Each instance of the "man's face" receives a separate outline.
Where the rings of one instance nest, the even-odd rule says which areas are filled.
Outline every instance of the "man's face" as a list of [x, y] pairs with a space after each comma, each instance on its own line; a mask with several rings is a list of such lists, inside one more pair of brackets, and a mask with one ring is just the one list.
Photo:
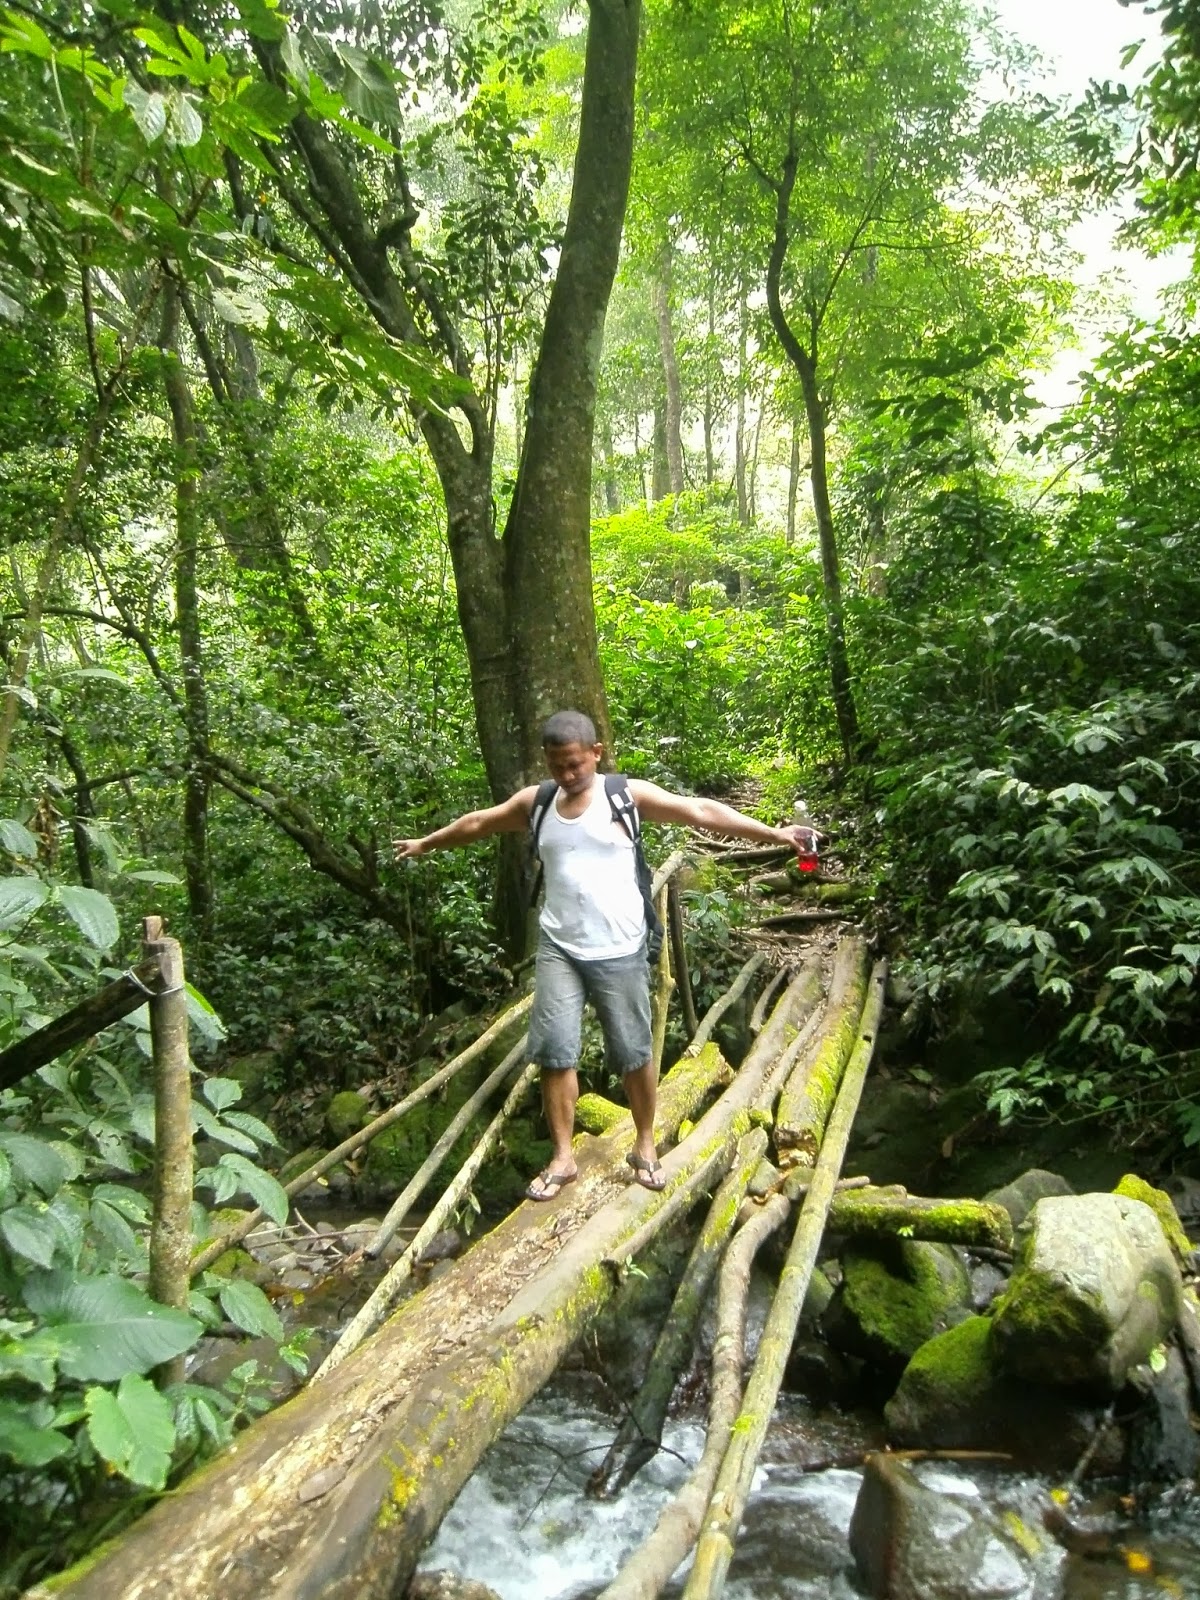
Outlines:
[[591, 745], [575, 742], [563, 745], [548, 745], [544, 747], [544, 757], [549, 775], [569, 794], [580, 794], [590, 786], [603, 753], [603, 746], [598, 743]]

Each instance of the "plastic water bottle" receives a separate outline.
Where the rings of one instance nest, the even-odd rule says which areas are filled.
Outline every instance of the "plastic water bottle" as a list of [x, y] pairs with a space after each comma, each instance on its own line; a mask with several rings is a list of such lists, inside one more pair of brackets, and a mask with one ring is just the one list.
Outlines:
[[797, 798], [793, 808], [793, 820], [795, 825], [805, 830], [806, 838], [796, 845], [798, 869], [803, 873], [815, 873], [819, 868], [819, 861], [816, 832], [812, 825], [808, 808], [803, 799]]

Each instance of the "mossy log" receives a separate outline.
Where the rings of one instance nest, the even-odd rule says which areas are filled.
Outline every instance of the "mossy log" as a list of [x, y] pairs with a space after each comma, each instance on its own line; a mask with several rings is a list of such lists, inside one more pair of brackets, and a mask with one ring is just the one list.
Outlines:
[[598, 1135], [608, 1132], [622, 1117], [628, 1114], [625, 1108], [597, 1093], [589, 1092], [580, 1096], [576, 1106], [575, 1124], [578, 1131]]
[[777, 1112], [774, 1139], [780, 1165], [813, 1164], [834, 1101], [842, 1073], [855, 1042], [867, 985], [867, 960], [865, 940], [859, 935], [844, 936], [838, 947], [826, 1005], [825, 1021], [820, 1041], [808, 1060], [791, 1075], [781, 1096]]
[[795, 1230], [739, 1413], [704, 1518], [704, 1528], [684, 1593], [684, 1600], [711, 1600], [722, 1592], [758, 1457], [775, 1404], [820, 1245], [866, 1074], [872, 1059], [883, 1003], [887, 964], [881, 960], [872, 973], [851, 1054]]
[[760, 1247], [787, 1219], [789, 1208], [782, 1196], [773, 1196], [739, 1229], [722, 1263], [718, 1289], [716, 1334], [713, 1351], [710, 1407], [705, 1444], [699, 1463], [679, 1493], [662, 1511], [652, 1533], [625, 1562], [615, 1579], [602, 1593], [598, 1600], [655, 1600], [694, 1544], [732, 1432], [742, 1396], [745, 1329], [751, 1266]]
[[667, 1188], [660, 1194], [624, 1180], [624, 1159], [633, 1135], [628, 1117], [603, 1138], [578, 1140], [579, 1179], [550, 1204], [523, 1203], [449, 1271], [405, 1302], [374, 1336], [320, 1384], [312, 1386], [241, 1434], [235, 1447], [179, 1487], [131, 1529], [80, 1565], [30, 1593], [41, 1600], [53, 1593], [94, 1600], [346, 1600], [384, 1600], [403, 1592], [421, 1551], [488, 1446], [547, 1379], [614, 1290], [612, 1276], [601, 1264], [722, 1144], [731, 1150], [746, 1130], [769, 1064], [733, 1077], [714, 1046], [672, 1068], [661, 1084], [656, 1133], [664, 1141], [724, 1084], [729, 1086], [664, 1161]]
[[753, 881], [752, 887], [768, 895], [797, 895], [806, 906], [837, 906], [854, 904], [866, 898], [868, 891], [861, 885], [845, 879], [828, 879], [801, 874], [792, 869], [762, 875]]
[[894, 1236], [965, 1246], [977, 1246], [1011, 1252], [1013, 1245], [1013, 1229], [1009, 1213], [998, 1204], [967, 1199], [942, 1199], [911, 1196], [900, 1186], [884, 1188], [862, 1188], [837, 1193], [831, 1208], [828, 1223], [830, 1232], [876, 1238]]
[[587, 1492], [596, 1499], [614, 1498], [659, 1448], [671, 1394], [694, 1349], [696, 1332], [723, 1251], [735, 1225], [741, 1201], [767, 1147], [767, 1134], [760, 1128], [752, 1128], [739, 1142], [731, 1169], [717, 1191], [695, 1242], [642, 1383], [604, 1459], [588, 1480]]

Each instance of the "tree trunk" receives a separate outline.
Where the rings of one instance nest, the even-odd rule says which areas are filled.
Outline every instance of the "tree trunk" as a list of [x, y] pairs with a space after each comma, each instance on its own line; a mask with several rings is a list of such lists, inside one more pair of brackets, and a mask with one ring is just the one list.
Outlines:
[[652, 469], [651, 477], [653, 502], [658, 503], [672, 492], [668, 460], [666, 410], [664, 399], [660, 398], [655, 403], [653, 418]]
[[605, 508], [608, 515], [615, 515], [621, 510], [621, 499], [617, 476], [614, 443], [611, 418], [605, 416], [602, 427], [602, 446], [604, 466], [603, 482], [605, 501]]
[[738, 323], [738, 354], [735, 444], [735, 476], [738, 520], [745, 526], [750, 520], [747, 489], [746, 432], [746, 405], [748, 346], [748, 293], [744, 282], [739, 289]]
[[681, 494], [684, 489], [684, 459], [682, 437], [682, 395], [671, 309], [672, 254], [670, 246], [666, 244], [660, 256], [658, 272], [654, 281], [654, 308], [665, 383], [665, 445], [670, 494]]
[[814, 307], [810, 314], [810, 346], [805, 349], [789, 323], [781, 298], [781, 277], [788, 246], [790, 203], [798, 168], [798, 156], [794, 148], [788, 152], [777, 194], [775, 230], [766, 283], [769, 314], [782, 347], [800, 379], [810, 440], [812, 497], [821, 555], [832, 694], [843, 751], [848, 762], [853, 762], [859, 739], [858, 721], [846, 646], [839, 558], [828, 486], [825, 407], [818, 385], [817, 361], [820, 315]]
[[800, 472], [800, 425], [798, 419], [793, 419], [792, 427], [788, 485], [786, 539], [786, 543], [790, 546], [795, 543], [797, 527], [797, 507]]
[[964, 1199], [948, 1200], [911, 1196], [899, 1185], [886, 1188], [869, 1187], [838, 1194], [833, 1201], [829, 1225], [832, 1232], [860, 1237], [883, 1238], [905, 1237], [957, 1245], [1012, 1251], [1013, 1231], [1010, 1215], [1000, 1204]]
[[813, 1164], [845, 1065], [853, 1047], [867, 987], [867, 955], [865, 941], [859, 936], [847, 936], [839, 943], [828, 995], [825, 1027], [820, 1043], [803, 1071], [797, 1070], [788, 1081], [780, 1100], [773, 1139], [782, 1164]]
[[192, 396], [178, 351], [180, 304], [176, 285], [169, 280], [164, 287], [163, 325], [160, 341], [164, 362], [164, 385], [171, 417], [175, 455], [176, 548], [174, 562], [175, 605], [183, 686], [183, 714], [188, 748], [184, 782], [183, 827], [183, 859], [190, 919], [201, 942], [206, 944], [212, 932], [213, 902], [207, 833], [210, 780], [207, 763], [208, 711], [203, 665], [203, 646], [197, 585], [199, 531], [197, 437]]
[[705, 360], [705, 376], [703, 426], [705, 457], [705, 485], [711, 487], [715, 480], [715, 457], [714, 444], [715, 422], [715, 400], [713, 378], [716, 344], [716, 272], [713, 266], [709, 275], [707, 304], [708, 308], [707, 345]]

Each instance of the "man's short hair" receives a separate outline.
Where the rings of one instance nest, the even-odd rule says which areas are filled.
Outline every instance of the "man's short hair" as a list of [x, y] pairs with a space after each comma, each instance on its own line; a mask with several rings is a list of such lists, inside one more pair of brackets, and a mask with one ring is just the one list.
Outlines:
[[543, 747], [550, 746], [560, 747], [575, 743], [587, 746], [595, 745], [598, 741], [594, 722], [585, 714], [576, 710], [569, 709], [555, 712], [546, 720], [541, 729], [541, 740]]

